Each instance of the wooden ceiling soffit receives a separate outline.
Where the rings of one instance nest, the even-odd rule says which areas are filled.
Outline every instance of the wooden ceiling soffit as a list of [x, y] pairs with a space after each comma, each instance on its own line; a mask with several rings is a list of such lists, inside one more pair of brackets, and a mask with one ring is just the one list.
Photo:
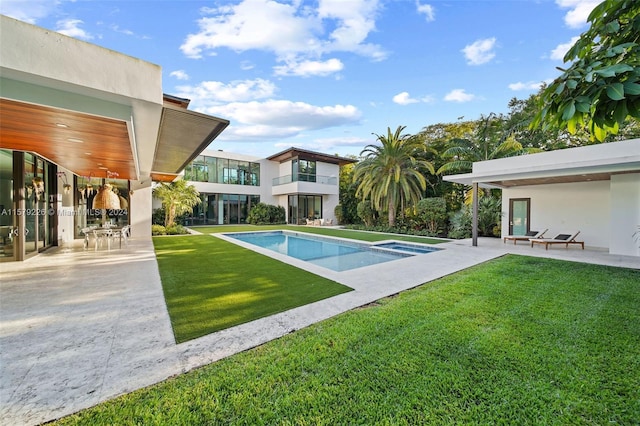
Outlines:
[[134, 156], [131, 149], [129, 134], [126, 121], [45, 106], [5, 99], [0, 99], [0, 111], [2, 115], [0, 122], [0, 148], [34, 152], [80, 176], [106, 177], [106, 170], [117, 174], [118, 178], [134, 180], [137, 178]]
[[152, 181], [157, 182], [164, 182], [169, 183], [174, 181], [179, 175], [177, 174], [171, 174], [161, 173], [151, 172], [150, 176], [151, 176]]
[[229, 125], [229, 121], [219, 118], [175, 107], [164, 106], [162, 114], [152, 169], [154, 173], [163, 174], [178, 174], [198, 155]]

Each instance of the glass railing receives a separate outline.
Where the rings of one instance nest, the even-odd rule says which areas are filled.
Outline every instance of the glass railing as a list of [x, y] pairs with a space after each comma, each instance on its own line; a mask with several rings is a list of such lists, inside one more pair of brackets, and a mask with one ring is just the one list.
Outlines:
[[278, 177], [273, 179], [272, 185], [275, 186], [286, 184], [294, 182], [312, 182], [321, 184], [336, 185], [338, 184], [338, 179], [334, 176], [326, 176], [300, 173], [297, 176], [293, 175], [287, 175]]

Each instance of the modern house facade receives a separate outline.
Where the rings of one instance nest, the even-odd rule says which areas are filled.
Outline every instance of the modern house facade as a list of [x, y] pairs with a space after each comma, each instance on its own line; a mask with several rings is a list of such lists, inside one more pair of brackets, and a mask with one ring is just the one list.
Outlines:
[[192, 216], [188, 220], [188, 224], [195, 225], [202, 224], [213, 225], [246, 223], [248, 214], [252, 206], [260, 202], [268, 204], [281, 206], [286, 210], [287, 222], [291, 224], [306, 224], [307, 219], [336, 223], [334, 211], [339, 202], [339, 178], [340, 166], [355, 162], [354, 160], [297, 148], [290, 148], [266, 158], [262, 158], [213, 150], [205, 150], [184, 169], [184, 179], [194, 185], [201, 195], [202, 203], [194, 209]]
[[524, 235], [527, 231], [548, 229], [547, 238], [561, 233], [570, 234], [580, 231], [579, 238], [587, 247], [605, 250], [614, 255], [640, 256], [640, 179], [640, 139], [628, 140], [473, 163], [473, 173], [444, 176], [444, 180], [468, 185], [502, 189], [502, 235]]
[[229, 125], [227, 120], [187, 110], [189, 100], [162, 94], [162, 69], [156, 65], [48, 30], [0, 15], [0, 111], [2, 115], [0, 122], [0, 261], [24, 260], [50, 247], [80, 238], [81, 229], [90, 225], [130, 225], [133, 237], [151, 237], [152, 181], [173, 181], [186, 166]]

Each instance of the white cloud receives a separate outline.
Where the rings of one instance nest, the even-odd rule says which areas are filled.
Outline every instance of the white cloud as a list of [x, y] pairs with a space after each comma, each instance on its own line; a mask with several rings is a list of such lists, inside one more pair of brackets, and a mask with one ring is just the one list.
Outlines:
[[93, 36], [82, 29], [80, 27], [84, 22], [78, 19], [66, 19], [57, 21], [56, 26], [56, 31], [60, 33], [68, 36], [77, 38], [85, 40], [93, 39]]
[[[409, 93], [405, 91], [395, 95], [392, 99], [394, 103], [402, 105], [406, 105], [414, 103], [420, 103], [418, 102], [429, 103], [434, 102], [435, 99], [431, 96], [426, 96], [419, 99], [413, 98], [409, 95]], [[375, 104], [371, 106], [376, 106]]]
[[351, 105], [317, 106], [302, 102], [295, 102], [287, 100], [269, 100], [262, 102], [254, 101], [245, 103], [235, 102], [225, 105], [210, 107], [206, 110], [244, 124], [263, 125], [282, 127], [292, 127], [307, 130], [333, 127], [356, 122], [360, 119], [361, 114], [357, 108]]
[[408, 92], [405, 91], [398, 94], [393, 97], [392, 99], [394, 103], [402, 105], [406, 105], [419, 102], [419, 100], [411, 98]]
[[238, 102], [268, 98], [274, 95], [276, 87], [272, 82], [262, 79], [256, 79], [254, 80], [239, 80], [233, 81], [227, 84], [216, 81], [205, 81], [195, 86], [180, 86], [176, 88], [179, 92], [177, 96], [188, 98], [192, 100], [192, 104], [194, 108], [204, 108], [226, 102]]
[[254, 101], [250, 102], [237, 102], [205, 108], [202, 112], [230, 119], [233, 125], [226, 129], [223, 135], [225, 140], [268, 139], [290, 137], [295, 136], [305, 131], [323, 129], [358, 123], [361, 117], [361, 112], [353, 105], [317, 106], [302, 102], [295, 102], [287, 100], [268, 100], [263, 102]]
[[471, 44], [466, 46], [462, 50], [469, 65], [480, 65], [488, 62], [495, 57], [495, 53], [493, 52], [496, 42], [496, 37], [478, 40]]
[[188, 35], [180, 48], [187, 57], [200, 58], [205, 54], [215, 55], [218, 48], [226, 48], [240, 52], [251, 50], [262, 50], [274, 53], [278, 62], [285, 62], [283, 66], [278, 68], [278, 72], [285, 72], [289, 75], [300, 75], [294, 72], [290, 74], [289, 63], [310, 64], [315, 60], [319, 64], [324, 62], [318, 60], [322, 55], [334, 52], [352, 52], [377, 60], [385, 59], [387, 55], [378, 45], [366, 43], [366, 39], [371, 32], [375, 30], [375, 20], [378, 9], [378, 0], [351, 0], [347, 2], [336, 0], [320, 0], [316, 9], [299, 1], [284, 4], [273, 0], [243, 0], [240, 4], [201, 9], [208, 15], [198, 21], [199, 31]]
[[512, 83], [508, 85], [509, 89], [513, 90], [514, 91], [535, 91], [539, 89], [546, 82], [540, 82], [530, 81], [528, 82], [522, 82]]
[[353, 52], [370, 57], [375, 60], [383, 60], [388, 55], [378, 45], [364, 43], [369, 34], [375, 30], [375, 20], [379, 7], [378, 0], [351, 0], [347, 2], [343, 0], [319, 0], [318, 16], [323, 22], [335, 28], [329, 36], [329, 40], [323, 40], [324, 52], [342, 51]]
[[112, 24], [109, 28], [115, 32], [123, 34], [132, 36], [136, 34], [132, 31], [127, 29], [123, 29], [119, 27], [120, 26], [116, 24]]
[[304, 77], [313, 76], [326, 76], [341, 71], [344, 67], [343, 63], [337, 59], [333, 58], [326, 61], [317, 61], [305, 60], [301, 62], [287, 61], [285, 65], [277, 66], [274, 67], [274, 74], [280, 76], [300, 76]]
[[427, 22], [431, 22], [435, 20], [435, 11], [432, 5], [426, 4], [422, 5], [419, 1], [416, 1], [417, 12], [425, 15]]
[[250, 70], [256, 67], [255, 66], [251, 61], [245, 61], [242, 61], [240, 65], [241, 70]]
[[466, 93], [464, 89], [454, 89], [446, 95], [445, 94], [444, 101], [457, 102], [462, 103], [469, 102], [475, 99], [476, 97], [475, 95]]
[[579, 28], [587, 25], [587, 19], [592, 10], [602, 1], [600, 0], [556, 0], [556, 4], [561, 8], [567, 8], [571, 9], [566, 14], [564, 20], [566, 25], [571, 28]]
[[553, 49], [550, 55], [550, 59], [563, 61], [564, 56], [569, 50], [576, 42], [580, 38], [576, 36], [572, 38], [569, 42], [562, 44], [558, 45], [555, 49]]
[[170, 76], [174, 77], [179, 80], [189, 80], [189, 75], [183, 70], [177, 70], [170, 73]]
[[330, 152], [336, 148], [345, 147], [358, 147], [362, 148], [371, 142], [372, 140], [358, 137], [334, 137], [330, 138], [317, 138], [310, 142], [304, 142], [300, 143], [282, 142], [273, 144], [276, 147], [285, 149], [293, 146], [299, 148], [323, 152]]
[[34, 24], [40, 19], [50, 15], [57, 7], [58, 3], [50, 0], [2, 0], [0, 3], [0, 13], [7, 16], [29, 23]]

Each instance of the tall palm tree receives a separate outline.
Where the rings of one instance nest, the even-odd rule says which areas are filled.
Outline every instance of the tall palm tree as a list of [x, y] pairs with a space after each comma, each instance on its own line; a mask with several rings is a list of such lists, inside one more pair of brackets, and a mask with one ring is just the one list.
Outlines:
[[433, 174], [434, 168], [431, 162], [418, 158], [417, 154], [425, 150], [425, 145], [417, 138], [402, 133], [406, 126], [399, 126], [393, 134], [389, 127], [387, 135], [375, 135], [380, 145], [376, 144], [367, 145], [359, 154], [365, 159], [356, 165], [354, 173], [354, 182], [359, 182], [355, 195], [363, 199], [369, 198], [374, 208], [380, 211], [386, 207], [388, 211], [389, 226], [394, 226], [398, 207], [403, 207], [406, 201], [411, 204], [417, 202], [421, 197], [426, 188], [426, 180], [421, 171], [428, 171]]
[[165, 226], [170, 227], [174, 224], [175, 218], [185, 213], [192, 213], [193, 207], [201, 203], [200, 194], [194, 186], [187, 183], [187, 181], [181, 179], [174, 182], [168, 183], [160, 183], [153, 191], [153, 196], [161, 200], [162, 204], [165, 209]]

